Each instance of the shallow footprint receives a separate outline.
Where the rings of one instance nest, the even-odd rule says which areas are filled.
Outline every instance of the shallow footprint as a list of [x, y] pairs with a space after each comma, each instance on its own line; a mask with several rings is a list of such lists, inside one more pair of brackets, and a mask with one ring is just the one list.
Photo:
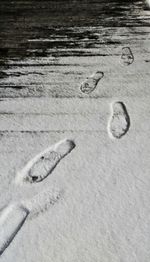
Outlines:
[[132, 64], [134, 61], [134, 57], [132, 52], [130, 48], [131, 47], [123, 47], [122, 49], [121, 62], [123, 65], [127, 65], [127, 66]]
[[118, 139], [125, 135], [129, 129], [130, 125], [130, 120], [126, 107], [123, 102], [118, 101], [118, 102], [113, 103], [111, 107], [112, 113], [112, 114], [109, 121], [108, 127], [108, 131], [111, 138], [116, 138]]
[[45, 212], [46, 211], [52, 206], [56, 203], [62, 198], [64, 191], [56, 188], [57, 187], [51, 188], [48, 187], [41, 191], [41, 192], [37, 194], [33, 197], [32, 198], [23, 200], [21, 203], [28, 211], [29, 209], [29, 219], [33, 218], [41, 213]]
[[32, 183], [37, 182], [39, 182], [46, 178], [53, 170], [61, 160], [73, 150], [75, 146], [75, 143], [71, 140], [65, 139], [54, 145], [48, 148], [39, 154], [29, 161], [25, 167], [18, 173], [16, 179], [16, 183], [28, 182]]
[[97, 85], [101, 78], [102, 79], [104, 75], [104, 73], [102, 72], [98, 71], [89, 77], [82, 83], [80, 88], [81, 92], [86, 93], [84, 94], [88, 94], [90, 93], [95, 89]]
[[9, 245], [16, 235], [24, 223], [29, 213], [29, 211], [25, 208], [16, 204], [13, 204], [8, 206], [1, 211], [0, 218], [0, 255], [2, 254]]

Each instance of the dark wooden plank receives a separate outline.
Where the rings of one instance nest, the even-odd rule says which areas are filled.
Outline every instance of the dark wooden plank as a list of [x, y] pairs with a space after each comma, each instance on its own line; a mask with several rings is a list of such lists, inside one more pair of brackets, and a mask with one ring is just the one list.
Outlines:
[[[149, 31], [150, 13], [145, 8], [143, 1], [121, 1], [117, 0], [105, 1], [59, 1], [6, 1], [2, 0], [0, 10], [0, 97], [39, 97], [43, 96], [56, 97], [86, 97], [80, 91], [80, 86], [83, 81], [93, 73], [99, 70], [104, 72], [105, 77], [99, 85], [97, 90], [89, 95], [93, 97], [99, 97], [112, 96], [114, 92], [120, 95], [141, 95], [143, 79], [145, 80], [145, 92], [149, 93], [149, 70], [150, 52]], [[122, 70], [120, 63], [120, 57], [124, 46], [130, 46], [135, 57], [135, 62], [131, 69]], [[139, 86], [135, 93], [129, 84], [136, 81]], [[112, 82], [114, 86], [113, 92], [109, 92], [109, 86]], [[126, 77], [128, 80], [129, 85], [126, 84]], [[127, 86], [127, 91], [125, 92], [125, 86]]]

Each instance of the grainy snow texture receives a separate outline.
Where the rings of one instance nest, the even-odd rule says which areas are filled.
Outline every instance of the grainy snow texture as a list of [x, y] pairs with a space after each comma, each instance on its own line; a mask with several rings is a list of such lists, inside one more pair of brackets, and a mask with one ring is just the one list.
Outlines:
[[0, 166], [0, 262], [132, 262], [150, 262], [150, 256], [150, 138], [150, 18], [149, 1], [112, 0], [108, 1], [99, 0], [67, 1], [13, 0], [15, 1], [0, 0]]

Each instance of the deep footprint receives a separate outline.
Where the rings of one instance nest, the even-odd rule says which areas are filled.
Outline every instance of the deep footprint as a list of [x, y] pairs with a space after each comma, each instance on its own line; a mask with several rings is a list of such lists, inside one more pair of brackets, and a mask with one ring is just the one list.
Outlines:
[[121, 62], [123, 65], [127, 65], [127, 66], [131, 65], [134, 61], [134, 57], [132, 52], [130, 48], [128, 47], [123, 47], [122, 49]]
[[97, 71], [96, 73], [89, 77], [82, 83], [80, 88], [81, 92], [86, 93], [84, 94], [88, 94], [92, 92], [96, 87], [99, 81], [103, 78], [104, 74], [105, 73]]
[[30, 160], [24, 168], [17, 174], [16, 181], [17, 183], [28, 182], [32, 183], [39, 182], [46, 178], [53, 170], [61, 160], [73, 150], [75, 146], [75, 143], [71, 140], [66, 139], [48, 148], [44, 151], [37, 155], [31, 160]]
[[119, 139], [126, 134], [130, 127], [130, 120], [126, 107], [123, 103], [124, 102], [116, 102], [112, 104], [112, 114], [110, 118], [110, 120], [108, 126], [108, 131], [110, 135], [111, 138], [115, 138]]
[[9, 245], [16, 235], [24, 223], [29, 213], [29, 211], [23, 207], [13, 204], [15, 205], [9, 205], [8, 207], [4, 208], [0, 215], [0, 255], [2, 254]]

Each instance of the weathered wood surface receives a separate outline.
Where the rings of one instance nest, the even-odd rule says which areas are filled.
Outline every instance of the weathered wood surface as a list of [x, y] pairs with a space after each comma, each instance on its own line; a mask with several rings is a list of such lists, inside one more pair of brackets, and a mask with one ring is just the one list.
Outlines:
[[[97, 89], [88, 96], [93, 97], [111, 97], [115, 94], [117, 96], [141, 96], [143, 93], [143, 80], [144, 84], [145, 94], [149, 94], [149, 76], [150, 46], [149, 42], [150, 34], [149, 21], [150, 23], [150, 12], [146, 10], [142, 1], [88, 1], [6, 1], [2, 0], [0, 8], [0, 97], [75, 97], [87, 97], [80, 90], [80, 85], [86, 78], [96, 71], [100, 71], [104, 72], [104, 77], [97, 87]], [[130, 46], [134, 56], [135, 61], [132, 67], [123, 67], [120, 63], [122, 47]], [[135, 90], [133, 82], [137, 87]]]

